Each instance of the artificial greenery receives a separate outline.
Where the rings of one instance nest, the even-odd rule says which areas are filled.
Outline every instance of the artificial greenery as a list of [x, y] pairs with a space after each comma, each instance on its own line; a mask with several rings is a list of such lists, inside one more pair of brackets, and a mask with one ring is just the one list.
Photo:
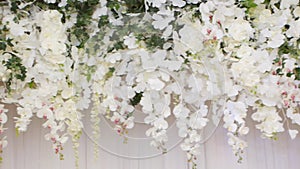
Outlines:
[[18, 79], [19, 80], [24, 81], [26, 77], [26, 68], [22, 63], [22, 59], [20, 58], [16, 55], [10, 52], [5, 52], [11, 55], [11, 59], [10, 57], [7, 61], [3, 61], [3, 63], [2, 63], [7, 69], [10, 72], [7, 80], [5, 83], [7, 88], [10, 93], [11, 90], [11, 86], [14, 79]]

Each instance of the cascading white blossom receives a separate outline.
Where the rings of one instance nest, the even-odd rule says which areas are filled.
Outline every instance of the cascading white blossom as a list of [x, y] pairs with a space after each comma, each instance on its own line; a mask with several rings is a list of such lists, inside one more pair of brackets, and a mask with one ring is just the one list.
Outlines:
[[[16, 104], [17, 117], [13, 117], [18, 132], [25, 132], [34, 116], [43, 120], [43, 127], [50, 131], [44, 137], [53, 143], [53, 150], [62, 157], [62, 148], [71, 135], [74, 149], [78, 149], [78, 142], [84, 126], [82, 120], [84, 113], [91, 118], [94, 140], [100, 140], [100, 116], [104, 116], [113, 125], [116, 132], [126, 138], [131, 129], [136, 127], [134, 113], [141, 112], [146, 115], [144, 122], [150, 126], [145, 134], [153, 139], [150, 144], [164, 152], [168, 151], [166, 145], [168, 139], [169, 118], [175, 117], [179, 135], [183, 140], [181, 147], [187, 154], [188, 160], [194, 163], [200, 151], [200, 146], [206, 139], [205, 130], [213, 125], [215, 129], [222, 115], [224, 126], [228, 131], [228, 143], [241, 162], [243, 152], [248, 145], [243, 139], [249, 132], [247, 120], [253, 120], [257, 129], [261, 132], [263, 137], [277, 139], [277, 133], [287, 131], [293, 140], [299, 132], [294, 125], [300, 125], [300, 42], [299, 21], [300, 13], [299, 0], [245, 0], [241, 1], [227, 0], [200, 1], [194, 0], [147, 0], [143, 2], [137, 1], [133, 4], [127, 1], [86, 0], [74, 1], [59, 0], [23, 1], [16, 0], [7, 2], [1, 9], [0, 44], [0, 135], [6, 130], [5, 125], [8, 119], [6, 104]], [[0, 150], [7, 146], [8, 141], [4, 135], [0, 140]], [[78, 151], [74, 153], [78, 162]], [[96, 146], [95, 155], [99, 152]]]

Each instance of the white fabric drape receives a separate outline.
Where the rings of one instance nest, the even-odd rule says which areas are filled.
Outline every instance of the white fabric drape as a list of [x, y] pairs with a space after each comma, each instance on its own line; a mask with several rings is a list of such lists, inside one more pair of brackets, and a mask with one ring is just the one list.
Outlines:
[[[279, 134], [279, 141], [274, 141], [266, 139], [261, 139], [259, 132], [254, 129], [254, 124], [250, 122], [251, 128], [249, 135], [245, 139], [249, 142], [249, 147], [243, 155], [244, 157], [242, 164], [237, 164], [237, 159], [232, 153], [230, 148], [227, 143], [226, 131], [220, 125], [214, 135], [202, 146], [202, 153], [198, 160], [198, 169], [300, 169], [300, 162], [298, 159], [300, 156], [300, 139], [298, 136], [295, 140], [291, 140], [287, 133]], [[4, 160], [0, 167], [0, 169], [75, 169], [72, 146], [69, 141], [63, 152], [66, 160], [60, 161], [52, 150], [50, 142], [44, 140], [44, 134], [48, 131], [41, 128], [42, 120], [34, 119], [27, 132], [16, 137], [14, 126], [12, 118], [6, 125], [9, 129], [4, 133], [8, 136], [9, 145], [4, 151], [3, 156]], [[189, 169], [185, 154], [181, 150], [179, 146], [168, 153], [158, 157], [142, 160], [133, 160], [120, 158], [112, 155], [100, 150], [99, 159], [95, 160], [93, 156], [93, 144], [84, 134], [81, 139], [80, 154], [80, 169]], [[8, 115], [12, 117], [12, 111]]]

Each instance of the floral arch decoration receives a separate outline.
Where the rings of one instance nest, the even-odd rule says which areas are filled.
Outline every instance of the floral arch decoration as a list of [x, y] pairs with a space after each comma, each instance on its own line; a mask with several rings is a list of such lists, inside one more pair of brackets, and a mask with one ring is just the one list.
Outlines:
[[[84, 129], [83, 117], [91, 117], [93, 133], [91, 139], [98, 140], [100, 136], [100, 117], [104, 117], [114, 125], [114, 130], [126, 138], [130, 129], [135, 126], [134, 113], [141, 112], [145, 115], [144, 123], [149, 125], [146, 135], [152, 138], [151, 145], [164, 152], [168, 150], [165, 146], [168, 140], [167, 132], [170, 125], [167, 119], [172, 116], [176, 121], [179, 136], [183, 139], [181, 147], [187, 154], [187, 159], [196, 166], [194, 161], [199, 152], [200, 145], [216, 127], [222, 117], [225, 127], [228, 131], [228, 143], [241, 161], [241, 154], [248, 145], [242, 138], [250, 131], [245, 120], [247, 116], [257, 123], [256, 128], [261, 131], [263, 137], [277, 139], [276, 134], [287, 130], [293, 140], [299, 132], [293, 125], [300, 125], [299, 105], [300, 101], [300, 39], [300, 11], [299, 0], [142, 0], [11, 0], [1, 4], [0, 48], [1, 54], [0, 75], [1, 79], [0, 94], [0, 132], [3, 136], [9, 112], [5, 105], [16, 104], [17, 117], [13, 117], [17, 133], [25, 132], [33, 116], [44, 119], [43, 127], [49, 129], [49, 133], [45, 135], [46, 140], [52, 141], [54, 151], [63, 159], [62, 149], [69, 137], [76, 151], [79, 145], [78, 141]], [[8, 144], [4, 135], [0, 142], [1, 151]], [[78, 160], [78, 150], [74, 155]]]

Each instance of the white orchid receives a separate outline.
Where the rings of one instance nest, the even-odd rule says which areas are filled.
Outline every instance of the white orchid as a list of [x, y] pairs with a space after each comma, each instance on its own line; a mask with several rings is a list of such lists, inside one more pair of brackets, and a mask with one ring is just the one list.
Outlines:
[[[193, 162], [195, 158], [200, 152], [200, 146], [205, 137], [202, 131], [213, 124], [217, 125], [222, 114], [225, 127], [228, 131], [228, 143], [232, 148], [235, 155], [240, 155], [248, 145], [242, 138], [250, 132], [245, 118], [250, 117], [257, 123], [256, 128], [262, 132], [264, 137], [275, 138], [277, 133], [287, 131], [292, 139], [296, 138], [299, 131], [288, 124], [300, 125], [300, 98], [299, 63], [300, 13], [299, 0], [273, 0], [269, 1], [255, 0], [250, 4], [232, 0], [214, 0], [210, 1], [190, 0], [148, 0], [141, 4], [134, 4], [134, 9], [127, 3], [108, 4], [107, 0], [95, 1], [87, 13], [81, 13], [65, 0], [45, 0], [43, 8], [36, 8], [35, 3], [21, 3], [15, 13], [5, 6], [2, 11], [0, 57], [0, 95], [1, 103], [17, 105], [17, 117], [13, 117], [19, 132], [25, 132], [34, 115], [44, 120], [43, 126], [49, 130], [45, 138], [52, 142], [54, 151], [59, 154], [65, 142], [71, 135], [74, 149], [78, 149], [78, 140], [83, 128], [83, 113], [89, 113], [93, 123], [94, 139], [98, 140], [100, 135], [100, 116], [104, 116], [114, 123], [114, 130], [125, 137], [129, 129], [135, 127], [134, 112], [139, 111], [145, 114], [144, 122], [150, 126], [145, 135], [152, 138], [151, 144], [165, 152], [168, 139], [169, 118], [175, 117], [179, 136], [185, 140], [180, 146], [187, 154], [188, 159]], [[6, 130], [5, 125], [8, 120], [7, 109], [0, 103], [0, 135]], [[5, 135], [0, 141], [0, 150], [8, 144]], [[79, 0], [78, 4], [92, 5], [84, 0]], [[146, 10], [144, 15], [137, 14], [142, 10]], [[78, 150], [74, 156], [78, 161]]]

